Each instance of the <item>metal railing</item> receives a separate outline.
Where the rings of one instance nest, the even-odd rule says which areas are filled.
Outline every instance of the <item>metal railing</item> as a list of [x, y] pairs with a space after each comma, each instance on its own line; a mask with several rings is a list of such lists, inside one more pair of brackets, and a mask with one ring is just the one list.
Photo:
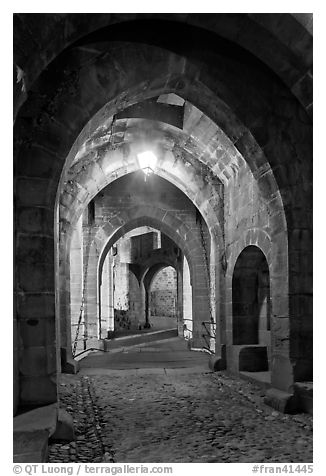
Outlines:
[[215, 354], [214, 353], [211, 349], [211, 339], [215, 339], [216, 337], [216, 323], [214, 323], [210, 321], [204, 321], [203, 320], [202, 325], [205, 331], [206, 332], [202, 334], [202, 336], [205, 342], [206, 346], [203, 346], [203, 348], [210, 352], [211, 354]]
[[88, 267], [88, 263], [90, 252], [92, 233], [91, 227], [89, 225], [88, 232], [88, 238], [86, 244], [85, 257], [86, 263], [84, 264], [83, 283], [82, 296], [79, 316], [77, 326], [72, 352], [73, 357], [75, 357], [77, 349], [77, 344], [80, 340], [84, 340], [84, 350], [86, 350], [87, 342], [87, 332], [85, 324], [85, 319], [83, 323], [84, 327], [84, 335], [82, 339], [79, 339], [80, 327], [81, 327], [85, 309], [85, 304], [86, 284]]

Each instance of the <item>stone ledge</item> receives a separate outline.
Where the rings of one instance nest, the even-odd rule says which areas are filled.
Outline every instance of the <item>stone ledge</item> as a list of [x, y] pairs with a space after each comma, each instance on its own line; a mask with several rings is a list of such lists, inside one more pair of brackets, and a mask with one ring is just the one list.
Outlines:
[[57, 423], [58, 408], [56, 403], [52, 404], [37, 408], [14, 417], [13, 426], [14, 436], [16, 432], [25, 432], [23, 433], [33, 432], [41, 430], [47, 431], [48, 436], [51, 436], [55, 431]]
[[48, 439], [56, 431], [58, 407], [57, 409], [57, 403], [37, 408], [14, 417], [13, 426], [13, 447], [14, 451], [13, 460], [15, 463], [28, 462], [38, 463], [47, 461], [48, 445]]
[[52, 440], [57, 441], [55, 440], [62, 441], [71, 441], [75, 439], [73, 424], [73, 419], [71, 415], [67, 411], [63, 409], [59, 409], [57, 422], [56, 429], [52, 437]]
[[47, 462], [48, 458], [48, 430], [37, 430], [32, 432], [30, 431], [15, 431], [14, 435], [13, 446], [13, 463], [38, 463]]
[[226, 347], [223, 343], [220, 347], [220, 355], [216, 355], [216, 354], [210, 356], [208, 365], [210, 369], [214, 372], [217, 371], [226, 370], [227, 366], [226, 365]]
[[311, 382], [298, 382], [294, 384], [295, 393], [296, 395], [298, 400], [299, 410], [306, 413], [313, 414], [313, 383]]
[[75, 374], [77, 373], [79, 369], [79, 365], [78, 361], [75, 360], [67, 350], [66, 348], [61, 348], [61, 369], [62, 373], [71, 374]]
[[264, 398], [264, 403], [274, 408], [278, 411], [284, 413], [297, 413], [298, 409], [298, 403], [296, 399], [294, 394], [292, 394], [279, 390], [275, 388], [268, 389]]
[[14, 454], [13, 459], [15, 463], [22, 462], [31, 462], [35, 463], [42, 462], [47, 462], [48, 446], [49, 437], [53, 440], [68, 441], [74, 440], [73, 419], [64, 409], [58, 409], [57, 403], [31, 410], [15, 417], [13, 424], [13, 436]]

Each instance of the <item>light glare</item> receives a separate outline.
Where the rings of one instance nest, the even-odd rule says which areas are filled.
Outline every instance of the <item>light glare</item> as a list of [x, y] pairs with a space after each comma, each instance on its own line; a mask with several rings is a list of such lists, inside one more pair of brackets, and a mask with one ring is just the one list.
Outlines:
[[150, 174], [149, 173], [154, 171], [156, 165], [157, 159], [156, 155], [151, 151], [147, 151], [140, 153], [137, 155], [140, 168], [143, 170], [146, 175]]

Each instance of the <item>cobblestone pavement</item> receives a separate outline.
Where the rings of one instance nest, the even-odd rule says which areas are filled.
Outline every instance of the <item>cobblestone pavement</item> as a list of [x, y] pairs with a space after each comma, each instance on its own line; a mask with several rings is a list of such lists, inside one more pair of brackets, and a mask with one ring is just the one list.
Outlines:
[[262, 390], [251, 383], [234, 379], [222, 373], [213, 373], [196, 369], [177, 369], [163, 373], [153, 372], [149, 370], [139, 374], [124, 371], [88, 376], [62, 376], [60, 391], [61, 406], [71, 413], [75, 422], [76, 441], [69, 444], [52, 444], [49, 449], [49, 462], [100, 462], [104, 461], [145, 463], [158, 462], [274, 462], [312, 463], [312, 417], [308, 415], [282, 415], [262, 403]]

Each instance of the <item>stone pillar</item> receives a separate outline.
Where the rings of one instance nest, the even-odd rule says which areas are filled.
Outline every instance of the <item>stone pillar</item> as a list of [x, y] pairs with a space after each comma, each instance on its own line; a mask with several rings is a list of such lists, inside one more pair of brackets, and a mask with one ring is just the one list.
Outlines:
[[290, 342], [290, 359], [293, 364], [293, 369], [294, 379], [296, 382], [309, 381], [313, 381], [313, 268], [312, 233], [309, 229], [303, 228], [296, 228], [289, 232], [289, 313], [291, 317], [289, 338]]
[[92, 229], [90, 237], [89, 232], [85, 230], [84, 233], [84, 274], [86, 270], [85, 308], [84, 319], [85, 326], [83, 331], [85, 336], [85, 340], [87, 348], [93, 347], [97, 347], [98, 343], [98, 306], [97, 299], [98, 301], [97, 278], [97, 269], [99, 254], [96, 248], [95, 240], [93, 240], [94, 232]]
[[131, 329], [137, 329], [138, 327], [139, 318], [141, 311], [141, 294], [138, 280], [133, 272], [129, 271], [129, 302], [128, 317], [129, 315]]
[[[71, 343], [73, 346], [76, 335], [82, 302], [83, 286], [83, 247], [82, 224], [82, 218], [80, 218], [76, 225], [72, 235], [69, 259], [70, 257], [70, 308], [71, 328]], [[69, 309], [66, 309], [66, 320], [68, 320], [69, 313]], [[68, 347], [70, 339], [67, 339], [67, 347]], [[81, 346], [78, 345], [77, 349], [81, 350]]]
[[18, 326], [16, 317], [16, 313], [14, 311], [13, 334], [13, 414], [15, 415], [17, 412], [19, 401], [19, 394], [20, 390], [19, 379], [19, 354], [18, 331]]
[[147, 328], [149, 327], [150, 317], [150, 293], [148, 289], [146, 287], [145, 290], [145, 322], [144, 327]]
[[142, 278], [140, 285], [140, 290], [141, 306], [140, 310], [139, 321], [140, 323], [144, 323], [146, 320], [146, 291], [144, 283]]
[[14, 377], [14, 388], [15, 408], [19, 400], [19, 405], [40, 405], [52, 403], [57, 400], [56, 371], [56, 345], [54, 279], [54, 269], [53, 212], [44, 205], [45, 199], [39, 188], [44, 183], [32, 178], [25, 178], [17, 181], [16, 190], [16, 218], [17, 226], [16, 230], [15, 253], [16, 257], [15, 290], [17, 325], [13, 328], [18, 330], [15, 337]]
[[192, 335], [193, 322], [192, 313], [192, 287], [190, 277], [190, 272], [189, 268], [188, 263], [185, 257], [183, 259], [183, 323], [189, 330], [185, 330], [182, 335], [186, 337], [191, 339]]
[[[182, 264], [178, 266], [177, 273], [177, 304], [176, 308], [177, 318], [177, 323], [178, 335], [183, 338], [183, 283], [183, 268]], [[182, 259], [181, 264], [183, 261]]]
[[209, 290], [207, 289], [206, 268], [206, 264], [194, 264], [192, 301], [193, 317], [193, 347], [202, 347], [207, 345], [203, 337], [204, 331], [203, 322], [205, 321], [210, 322], [210, 315]]
[[114, 331], [115, 327], [114, 320], [114, 268], [113, 270], [114, 265], [113, 261], [110, 256], [109, 261], [109, 304], [108, 323], [107, 330], [110, 331]]
[[109, 252], [104, 261], [102, 269], [102, 275], [100, 278], [100, 287], [99, 291], [100, 303], [100, 317], [101, 323], [100, 327], [101, 331], [101, 339], [107, 338], [107, 332], [115, 330], [114, 329], [113, 298], [112, 268], [112, 260]]

